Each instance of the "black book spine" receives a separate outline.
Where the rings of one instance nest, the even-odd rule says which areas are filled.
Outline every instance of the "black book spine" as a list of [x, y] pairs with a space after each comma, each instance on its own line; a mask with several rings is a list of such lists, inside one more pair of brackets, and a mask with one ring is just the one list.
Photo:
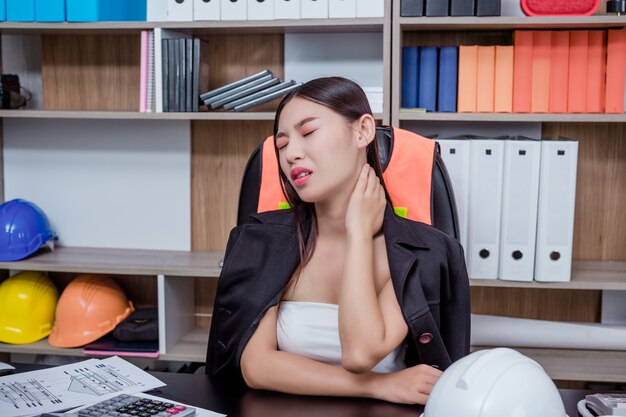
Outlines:
[[449, 5], [448, 0], [426, 0], [425, 11], [425, 15], [433, 17], [438, 16], [449, 16]]
[[192, 112], [199, 112], [199, 100], [200, 90], [199, 86], [200, 70], [200, 39], [193, 39], [193, 67], [192, 96]]
[[170, 92], [169, 83], [170, 76], [169, 71], [169, 40], [163, 38], [162, 43], [162, 86], [163, 112], [170, 112], [169, 103], [169, 90]]
[[450, 0], [450, 16], [474, 16], [474, 0]]
[[401, 0], [400, 7], [400, 15], [403, 17], [419, 17], [424, 16], [424, 0]]
[[476, 16], [501, 16], [501, 0], [476, 0]]
[[177, 70], [178, 74], [177, 83], [178, 96], [177, 107], [176, 107], [178, 112], [185, 112], [185, 93], [186, 83], [185, 60], [185, 38], [178, 38], [178, 55], [177, 62], [178, 66]]
[[185, 42], [186, 49], [185, 50], [186, 74], [186, 91], [185, 98], [186, 96], [185, 104], [185, 112], [192, 112], [193, 82], [193, 39], [189, 38]]
[[169, 59], [169, 75], [168, 79], [169, 101], [169, 112], [174, 112], [178, 110], [175, 106], [176, 86], [176, 57], [175, 48], [177, 44], [176, 40], [172, 39], [168, 41], [169, 43], [168, 55]]

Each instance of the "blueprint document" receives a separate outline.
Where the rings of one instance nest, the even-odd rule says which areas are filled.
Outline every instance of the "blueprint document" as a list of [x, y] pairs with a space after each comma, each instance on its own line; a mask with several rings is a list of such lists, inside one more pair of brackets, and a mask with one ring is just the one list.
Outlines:
[[35, 415], [42, 413], [64, 410], [95, 402], [102, 401], [120, 394], [133, 394], [166, 385], [161, 381], [119, 357], [112, 357], [103, 360], [91, 359], [73, 364], [0, 377], [0, 408], [2, 417], [11, 417]]

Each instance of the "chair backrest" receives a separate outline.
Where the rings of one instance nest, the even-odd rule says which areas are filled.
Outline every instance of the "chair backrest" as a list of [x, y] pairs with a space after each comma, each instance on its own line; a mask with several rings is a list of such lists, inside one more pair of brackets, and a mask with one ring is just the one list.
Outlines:
[[[455, 199], [451, 183], [436, 142], [406, 130], [389, 127], [377, 127], [376, 134], [385, 183], [395, 210], [399, 215], [432, 225], [454, 238], [459, 239], [459, 231]], [[249, 222], [249, 214], [287, 207], [286, 200], [281, 188], [272, 136], [270, 136], [253, 152], [245, 169], [240, 193], [237, 224]]]

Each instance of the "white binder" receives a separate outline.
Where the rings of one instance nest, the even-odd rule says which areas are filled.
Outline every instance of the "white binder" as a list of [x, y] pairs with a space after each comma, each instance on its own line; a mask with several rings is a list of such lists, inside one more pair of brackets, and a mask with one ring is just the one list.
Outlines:
[[539, 174], [541, 151], [541, 142], [537, 140], [505, 140], [503, 175], [502, 215], [501, 223], [499, 277], [504, 280], [521, 281], [532, 281], [534, 271], [539, 181]]
[[479, 279], [497, 279], [498, 271], [501, 210], [503, 160], [504, 150], [504, 140], [494, 140], [481, 139], [470, 141], [470, 189], [469, 196], [468, 249], [466, 256], [468, 260], [468, 271], [470, 278]]
[[248, 6], [247, 15], [249, 20], [274, 20], [274, 2], [278, 0], [248, 0]]
[[194, 0], [193, 12], [193, 16], [194, 20], [199, 21], [213, 21], [220, 20], [220, 0]]
[[221, 0], [220, 8], [220, 12], [221, 20], [247, 20], [247, 0]]
[[571, 274], [574, 218], [578, 148], [578, 141], [562, 140], [557, 141], [549, 140], [543, 140], [542, 144], [539, 195], [535, 271], [535, 280], [547, 282], [565, 282], [570, 280]]
[[167, 21], [167, 0], [148, 0], [146, 5], [147, 9], [147, 21], [158, 22]]
[[300, 19], [300, 0], [274, 0], [274, 19]]
[[356, 18], [356, 0], [329, 0], [329, 18]]
[[167, 0], [167, 21], [193, 21], [193, 0]]
[[459, 240], [465, 251], [467, 258], [468, 242], [468, 229], [470, 169], [470, 141], [466, 139], [442, 139], [437, 141], [440, 146], [440, 152], [452, 184], [457, 211], [457, 215], [459, 224]]
[[384, 0], [358, 0], [356, 3], [356, 18], [371, 18], [384, 17]]
[[328, 19], [328, 0], [301, 0], [301, 19]]

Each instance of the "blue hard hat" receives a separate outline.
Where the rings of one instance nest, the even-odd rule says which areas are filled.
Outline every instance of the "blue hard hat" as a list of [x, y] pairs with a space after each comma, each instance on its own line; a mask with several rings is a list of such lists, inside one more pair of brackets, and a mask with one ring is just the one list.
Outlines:
[[49, 241], [58, 239], [55, 233], [52, 229], [47, 217], [43, 211], [35, 204], [22, 199], [15, 199], [0, 205], [0, 262], [9, 262], [21, 260], [33, 254]]

